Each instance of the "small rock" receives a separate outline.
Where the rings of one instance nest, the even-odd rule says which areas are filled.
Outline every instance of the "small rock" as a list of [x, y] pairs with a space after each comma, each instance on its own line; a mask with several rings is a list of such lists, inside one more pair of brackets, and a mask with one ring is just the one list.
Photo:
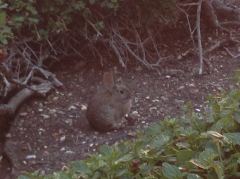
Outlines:
[[149, 110], [150, 112], [154, 112], [152, 111], [157, 110], [157, 107], [150, 107]]
[[78, 108], [76, 106], [72, 105], [68, 108], [69, 112], [71, 110], [76, 110]]
[[159, 99], [156, 99], [152, 100], [152, 102], [156, 103], [160, 102]]
[[72, 151], [69, 150], [64, 153], [68, 154], [74, 154], [76, 152]]
[[26, 112], [21, 112], [23, 113], [19, 113], [20, 118], [21, 117], [23, 117], [27, 116], [28, 113]]
[[36, 159], [37, 158], [36, 155], [32, 154], [34, 155], [27, 155], [26, 158], [28, 160], [32, 159]]
[[55, 109], [49, 109], [49, 112], [52, 114], [56, 113], [58, 111]]
[[134, 131], [130, 131], [126, 134], [131, 137], [134, 137], [138, 134]]
[[81, 110], [83, 111], [87, 110], [87, 105], [83, 104], [81, 106]]
[[146, 83], [144, 80], [143, 85], [147, 85], [147, 81]]
[[193, 94], [199, 93], [199, 89], [190, 89], [190, 92]]
[[11, 133], [7, 133], [6, 136], [7, 138], [11, 138], [12, 137]]
[[46, 130], [42, 128], [39, 128], [39, 131], [45, 132]]
[[149, 99], [150, 99], [150, 96], [147, 96], [144, 98]]
[[71, 126], [72, 126], [73, 122], [73, 120], [71, 119], [66, 119], [65, 122], [67, 124]]
[[212, 37], [208, 37], [208, 40], [211, 41], [213, 40]]
[[135, 97], [134, 99], [134, 103], [138, 103], [139, 99], [140, 98]]
[[177, 60], [181, 60], [182, 59], [182, 55], [178, 55], [177, 58]]
[[138, 66], [136, 69], [136, 71], [142, 71], [143, 70], [141, 66]]
[[185, 101], [183, 100], [175, 99], [175, 103], [180, 104], [184, 104]]
[[55, 97], [53, 97], [53, 101], [56, 101], [60, 98], [57, 96]]
[[177, 90], [181, 90], [185, 88], [185, 86], [179, 86], [181, 87], [177, 88]]
[[45, 114], [43, 114], [39, 115], [45, 119], [49, 119], [51, 117], [49, 115]]
[[169, 100], [167, 97], [163, 96], [161, 96], [160, 99], [164, 101], [164, 102]]
[[64, 142], [66, 140], [66, 136], [62, 136], [60, 139], [60, 142]]
[[190, 83], [189, 86], [190, 87], [195, 87], [195, 84], [194, 83]]
[[64, 114], [66, 113], [64, 111], [58, 110], [59, 111], [55, 111], [59, 114], [65, 115]]
[[196, 108], [195, 111], [200, 112], [201, 112], [201, 109]]

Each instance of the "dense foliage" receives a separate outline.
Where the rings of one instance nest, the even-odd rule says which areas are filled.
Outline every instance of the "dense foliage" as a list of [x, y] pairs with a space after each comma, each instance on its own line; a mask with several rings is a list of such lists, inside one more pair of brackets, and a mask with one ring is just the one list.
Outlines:
[[[153, 1], [139, 0], [71, 0], [67, 1], [61, 0], [28, 0], [20, 1], [0, 0], [0, 56], [2, 51], [7, 51], [11, 61], [19, 56], [23, 56], [23, 62], [27, 55], [32, 63], [43, 64], [48, 64], [59, 60], [71, 57], [88, 61], [92, 60], [102, 65], [114, 60], [118, 62], [125, 68], [128, 61], [132, 61], [131, 56], [137, 56], [130, 53], [136, 51], [129, 48], [137, 49], [140, 44], [144, 51], [149, 49], [149, 54], [144, 54], [149, 60], [149, 62], [144, 59], [138, 58], [138, 61], [144, 61], [145, 66], [151, 66], [147, 63], [154, 63], [159, 58], [152, 52], [152, 48], [157, 49], [159, 45], [152, 40], [152, 45], [146, 44], [147, 47], [140, 42], [149, 39], [150, 34], [158, 34], [153, 31], [159, 32], [159, 27], [161, 23], [168, 24], [175, 21], [177, 16], [176, 12], [175, 0], [157, 0]], [[126, 47], [129, 41], [137, 41], [136, 46]], [[154, 29], [149, 35], [149, 29]], [[156, 39], [155, 35], [150, 39]], [[26, 48], [30, 50], [25, 52]]]
[[122, 12], [118, 11], [120, 5], [135, 3], [134, 6], [138, 6], [142, 9], [144, 9], [145, 17], [150, 18], [153, 11], [154, 15], [157, 15], [157, 11], [161, 10], [162, 14], [170, 14], [171, 5], [175, 0], [167, 1], [168, 0], [151, 1], [151, 2], [143, 0], [135, 2], [130, 0], [121, 1], [119, 0], [72, 0], [68, 1], [60, 0], [54, 0], [50, 1], [44, 0], [30, 0], [18, 1], [2, 0], [0, 3], [0, 43], [3, 45], [7, 44], [9, 40], [11, 40], [20, 36], [34, 38], [35, 40], [46, 39], [68, 31], [74, 32], [74, 29], [78, 33], [89, 33], [92, 29], [95, 33], [102, 28], [105, 20], [113, 15], [123, 15]]
[[105, 145], [100, 148], [99, 153], [93, 155], [85, 160], [73, 162], [65, 171], [56, 172], [52, 175], [42, 176], [37, 172], [19, 177], [21, 179], [28, 179], [32, 178], [39, 179], [51, 179], [62, 178], [66, 179], [77, 178], [120, 178], [124, 179], [131, 178], [149, 178], [184, 179], [182, 178], [193, 179], [207, 178], [211, 179], [236, 178], [240, 176], [239, 167], [239, 163], [240, 149], [239, 151], [240, 139], [239, 127], [240, 121], [240, 111], [239, 107], [240, 95], [240, 90], [234, 90], [228, 93], [210, 98], [208, 102], [208, 106], [203, 113], [195, 112], [190, 104], [186, 108], [186, 114], [179, 119], [167, 119], [151, 126], [145, 132], [139, 132], [138, 136], [134, 141], [128, 141], [112, 146]]

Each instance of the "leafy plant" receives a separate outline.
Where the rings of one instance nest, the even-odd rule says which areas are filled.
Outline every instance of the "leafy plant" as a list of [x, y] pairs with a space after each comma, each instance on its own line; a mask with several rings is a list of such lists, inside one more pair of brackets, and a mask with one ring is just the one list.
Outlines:
[[[138, 137], [133, 141], [126, 141], [116, 145], [110, 146], [105, 145], [100, 148], [99, 152], [84, 160], [73, 162], [66, 171], [62, 171], [46, 176], [42, 176], [37, 173], [27, 174], [18, 178], [23, 179], [27, 179], [34, 178], [38, 179], [45, 178], [148, 178], [185, 179], [218, 178], [218, 179], [239, 177], [239, 165], [240, 149], [239, 151], [240, 139], [238, 116], [239, 108], [240, 94], [240, 90], [235, 90], [221, 96], [211, 97], [208, 104], [208, 108], [204, 114], [196, 114], [189, 103], [185, 115], [179, 119], [166, 119], [158, 123], [154, 124], [143, 132], [139, 132]], [[231, 124], [226, 123], [226, 119]]]

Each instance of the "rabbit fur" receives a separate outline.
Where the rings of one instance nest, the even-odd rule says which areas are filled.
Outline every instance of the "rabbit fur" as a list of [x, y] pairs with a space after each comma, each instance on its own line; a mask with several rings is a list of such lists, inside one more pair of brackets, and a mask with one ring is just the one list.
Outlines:
[[120, 128], [124, 117], [128, 112], [129, 114], [132, 104], [132, 95], [128, 87], [120, 81], [119, 82], [115, 82], [113, 76], [113, 72], [111, 71], [109, 72], [105, 72], [103, 75], [103, 85], [91, 99], [88, 105], [86, 116], [91, 126], [96, 130], [101, 132], [105, 132]]

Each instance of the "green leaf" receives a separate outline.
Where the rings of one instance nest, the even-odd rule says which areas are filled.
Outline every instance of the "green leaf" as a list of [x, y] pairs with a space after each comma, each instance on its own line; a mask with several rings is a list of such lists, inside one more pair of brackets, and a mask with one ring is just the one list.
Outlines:
[[214, 162], [213, 166], [214, 170], [216, 173], [218, 177], [218, 179], [224, 179], [224, 169], [220, 162]]
[[0, 1], [0, 9], [5, 9], [9, 6], [8, 5], [7, 3], [4, 3]]
[[19, 179], [32, 179], [30, 177], [23, 175], [22, 175], [17, 178]]
[[54, 173], [54, 179], [72, 179], [72, 177], [71, 177], [65, 173], [64, 172], [60, 172], [58, 173]]
[[238, 112], [234, 112], [233, 117], [234, 115], [234, 119], [239, 125], [240, 123], [240, 111], [236, 111]]
[[183, 150], [181, 150], [176, 152], [176, 156], [178, 161], [182, 162], [189, 161], [193, 156], [194, 155], [194, 151], [187, 149]]
[[28, 21], [33, 24], [37, 24], [39, 21], [39, 19], [30, 17], [29, 16]]
[[112, 148], [110, 146], [106, 145], [102, 145], [99, 150], [100, 154], [105, 155], [110, 155], [108, 154], [112, 153]]
[[151, 147], [153, 147], [157, 149], [161, 148], [165, 145], [169, 143], [170, 139], [170, 136], [162, 134], [162, 135], [156, 137], [153, 141], [151, 145]]
[[[128, 169], [124, 168], [122, 169], [121, 169], [118, 171], [116, 171], [116, 176], [118, 177], [122, 177], [128, 175], [129, 173]], [[125, 177], [123, 178], [125, 179]]]
[[128, 162], [132, 160], [133, 159], [133, 155], [131, 154], [127, 154], [123, 156], [114, 162], [116, 164], [118, 164], [122, 162]]
[[6, 23], [6, 13], [2, 11], [1, 13], [0, 11], [0, 26], [4, 26]]
[[212, 126], [210, 130], [217, 131], [225, 130], [226, 131], [233, 130], [237, 129], [238, 125], [237, 127], [235, 120], [231, 117], [229, 117], [233, 115], [231, 114], [228, 116], [224, 117], [219, 120]]
[[187, 177], [187, 179], [202, 179], [202, 177], [196, 174], [188, 174]]
[[24, 20], [25, 20], [23, 16], [14, 16], [13, 19], [13, 21], [18, 22], [24, 22]]
[[240, 145], [240, 133], [225, 133], [224, 135], [229, 141], [235, 145]]
[[162, 171], [164, 176], [169, 179], [179, 179], [183, 178], [183, 176], [178, 167], [174, 165], [172, 165], [168, 163], [163, 163], [163, 167]]
[[141, 164], [139, 168], [140, 168], [140, 171], [141, 173], [147, 175], [145, 174], [149, 174], [154, 167], [153, 165], [146, 163], [142, 163], [144, 164]]
[[85, 162], [81, 161], [76, 161], [72, 163], [71, 167], [73, 171], [73, 172], [87, 174], [85, 175], [91, 174], [91, 171]]
[[214, 160], [218, 155], [213, 149], [207, 148], [209, 149], [206, 149], [202, 152], [200, 153], [198, 158], [193, 160], [191, 160], [191, 163], [198, 167], [202, 168], [203, 169], [207, 169], [211, 168], [214, 162]]

